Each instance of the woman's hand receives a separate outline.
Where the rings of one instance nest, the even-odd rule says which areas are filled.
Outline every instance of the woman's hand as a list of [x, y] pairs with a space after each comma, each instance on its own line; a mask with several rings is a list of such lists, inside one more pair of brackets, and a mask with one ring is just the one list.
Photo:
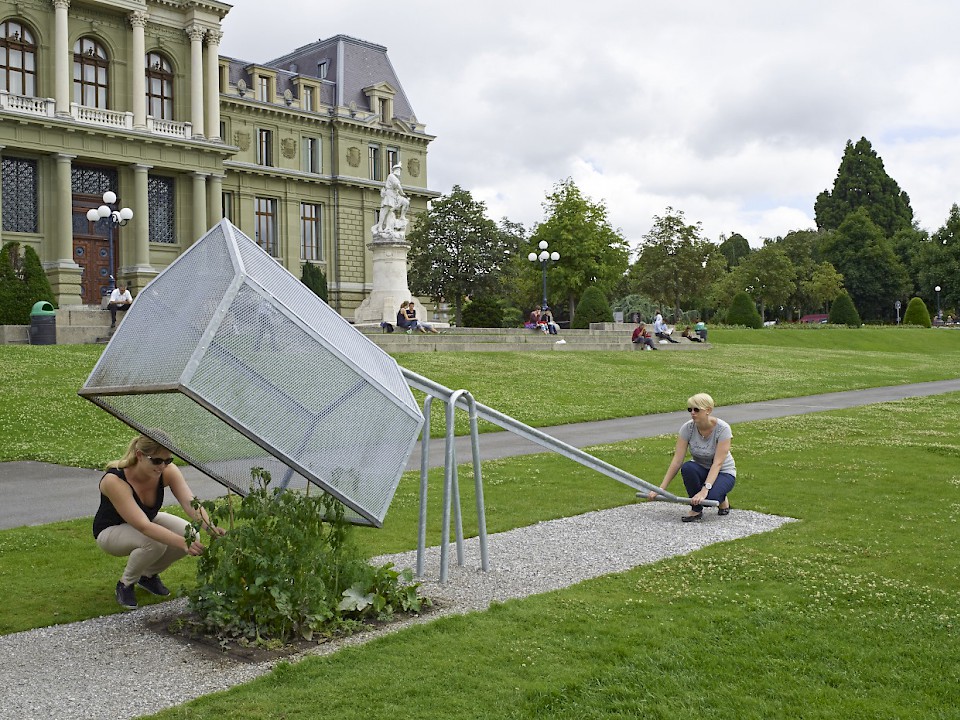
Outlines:
[[709, 491], [704, 487], [698, 493], [691, 497], [691, 504], [698, 505], [702, 501], [706, 499]]
[[194, 539], [187, 547], [187, 554], [194, 556], [199, 556], [205, 551], [205, 547], [198, 539]]
[[650, 501], [656, 500], [656, 498], [660, 496], [659, 495], [656, 491], [650, 491], [647, 496], [647, 499]]
[[208, 533], [212, 536], [221, 537], [225, 535], [227, 531], [225, 529], [215, 525], [207, 524], [206, 527]]

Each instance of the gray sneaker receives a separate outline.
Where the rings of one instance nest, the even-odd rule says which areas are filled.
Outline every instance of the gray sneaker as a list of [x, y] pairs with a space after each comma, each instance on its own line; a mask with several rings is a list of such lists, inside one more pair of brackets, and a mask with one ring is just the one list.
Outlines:
[[169, 590], [160, 579], [158, 575], [156, 575], [149, 577], [145, 576], [141, 576], [137, 583], [138, 585], [154, 595], [163, 596], [167, 596], [171, 593]]
[[116, 587], [116, 598], [118, 602], [124, 609], [133, 610], [138, 607], [136, 599], [134, 585], [125, 585], [119, 580]]

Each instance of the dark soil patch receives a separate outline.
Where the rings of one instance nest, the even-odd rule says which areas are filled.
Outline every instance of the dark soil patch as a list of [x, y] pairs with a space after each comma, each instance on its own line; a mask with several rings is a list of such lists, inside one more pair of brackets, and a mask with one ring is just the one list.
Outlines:
[[356, 635], [403, 622], [411, 618], [432, 614], [441, 608], [435, 600], [432, 606], [415, 615], [405, 614], [394, 615], [390, 620], [369, 620], [353, 633], [342, 632], [331, 636], [316, 635], [312, 641], [298, 638], [286, 643], [274, 646], [257, 645], [229, 638], [221, 638], [205, 633], [197, 616], [192, 613], [185, 613], [172, 617], [148, 621], [147, 628], [165, 637], [169, 637], [191, 648], [208, 659], [219, 661], [225, 660], [242, 663], [258, 663], [279, 660], [328, 643], [334, 643]]

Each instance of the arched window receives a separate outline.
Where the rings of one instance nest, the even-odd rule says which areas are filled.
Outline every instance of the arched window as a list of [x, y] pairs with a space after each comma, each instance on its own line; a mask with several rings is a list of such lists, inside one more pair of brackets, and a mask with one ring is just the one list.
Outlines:
[[147, 114], [155, 118], [173, 120], [173, 75], [171, 63], [162, 55], [152, 51], [145, 56], [147, 109]]
[[30, 30], [17, 20], [8, 20], [0, 24], [0, 88], [13, 94], [36, 97], [36, 46], [34, 37]]
[[108, 59], [105, 49], [96, 40], [89, 38], [80, 38], [74, 46], [74, 102], [80, 105], [104, 109], [108, 109]]

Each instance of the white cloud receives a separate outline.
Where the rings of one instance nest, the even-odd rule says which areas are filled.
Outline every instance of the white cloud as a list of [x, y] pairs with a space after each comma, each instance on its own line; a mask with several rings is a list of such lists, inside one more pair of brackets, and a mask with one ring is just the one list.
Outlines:
[[[739, 231], [753, 243], [811, 225], [816, 194], [832, 186], [845, 142], [867, 136], [894, 178], [908, 194], [920, 226], [935, 231], [959, 197], [955, 179], [960, 175], [960, 95], [954, 87], [960, 64], [953, 33], [960, 22], [960, 6], [933, 0], [861, 2], [857, 0], [762, 1], [648, 0], [642, 3], [602, 0], [586, 5], [568, 0], [460, 4], [423, 0], [387, 5], [306, 6], [301, 0], [272, 0], [268, 17], [254, 10], [253, 3], [236, 4], [225, 21], [224, 54], [261, 62], [322, 37], [343, 33], [384, 45], [417, 114], [437, 140], [431, 144], [428, 169], [431, 187], [445, 193], [456, 183], [486, 202], [493, 218], [508, 217], [529, 226], [542, 218], [542, 202], [555, 183], [569, 176], [594, 200], [605, 200], [613, 224], [635, 243], [649, 230], [653, 216], [671, 205], [702, 226], [708, 238]], [[312, 29], [294, 36], [290, 27]]]

